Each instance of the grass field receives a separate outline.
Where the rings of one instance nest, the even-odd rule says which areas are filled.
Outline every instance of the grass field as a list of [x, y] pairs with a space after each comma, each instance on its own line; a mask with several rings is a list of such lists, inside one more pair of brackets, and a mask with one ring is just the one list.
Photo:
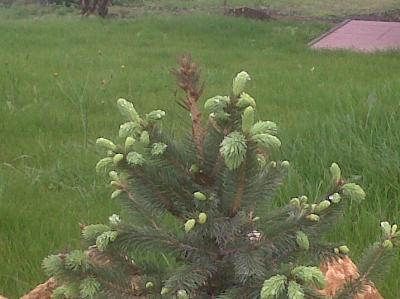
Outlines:
[[[105, 179], [95, 176], [94, 167], [97, 159], [92, 142], [99, 136], [112, 137], [116, 132], [120, 121], [114, 102], [119, 97], [130, 98], [141, 112], [158, 107], [167, 111], [167, 125], [173, 128], [180, 127], [174, 120], [176, 91], [173, 78], [168, 74], [179, 54], [188, 51], [201, 63], [206, 84], [205, 97], [228, 92], [233, 75], [239, 70], [246, 69], [253, 78], [248, 91], [258, 100], [260, 118], [273, 120], [280, 124], [283, 146], [280, 156], [291, 161], [294, 169], [281, 193], [281, 200], [300, 194], [308, 194], [312, 197], [318, 194], [320, 181], [332, 161], [338, 161], [346, 175], [360, 174], [368, 196], [362, 206], [353, 206], [339, 225], [333, 227], [329, 238], [346, 242], [353, 251], [353, 256], [356, 260], [361, 249], [379, 233], [379, 222], [384, 219], [400, 222], [400, 121], [400, 66], [399, 53], [384, 53], [371, 55], [342, 52], [315, 52], [307, 49], [306, 43], [326, 29], [326, 25], [306, 23], [259, 22], [216, 16], [151, 17], [128, 21], [107, 21], [66, 16], [62, 18], [48, 17], [12, 20], [0, 13], [0, 292], [15, 299], [45, 278], [40, 266], [41, 260], [49, 254], [70, 249], [79, 245], [79, 223], [92, 223], [106, 220], [109, 215], [119, 210], [109, 199], [110, 189], [105, 186]], [[379, 286], [386, 299], [400, 298], [398, 279], [400, 272], [400, 258], [396, 259], [391, 272]]]

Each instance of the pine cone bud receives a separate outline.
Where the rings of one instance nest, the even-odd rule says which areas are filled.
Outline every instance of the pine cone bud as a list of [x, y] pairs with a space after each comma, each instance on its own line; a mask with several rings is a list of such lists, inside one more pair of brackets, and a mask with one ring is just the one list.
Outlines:
[[202, 194], [204, 193], [198, 192], [196, 192], [192, 195], [194, 195], [194, 198], [200, 201], [205, 201], [207, 199], [206, 195]]
[[115, 151], [117, 147], [113, 142], [107, 139], [103, 138], [98, 138], [96, 141], [96, 146], [98, 146], [98, 147], [106, 150], [110, 150]]
[[242, 115], [242, 128], [243, 132], [249, 132], [254, 122], [254, 109], [250, 106], [249, 105], [244, 111]]
[[205, 213], [200, 213], [199, 216], [199, 221], [197, 221], [201, 224], [202, 224], [206, 223], [207, 219], [207, 214]]
[[309, 240], [307, 236], [304, 232], [300, 231], [298, 231], [296, 237], [296, 241], [300, 248], [304, 250], [308, 250], [309, 248]]
[[392, 244], [391, 240], [385, 240], [382, 244], [382, 245], [385, 249], [390, 250], [393, 248], [393, 242]]
[[126, 139], [125, 144], [125, 151], [127, 152], [131, 151], [130, 150], [133, 146], [135, 142], [135, 139], [132, 137], [128, 136]]
[[185, 290], [178, 290], [177, 295], [177, 299], [189, 299], [189, 296]]
[[244, 91], [247, 81], [251, 80], [251, 79], [248, 73], [244, 71], [243, 71], [239, 73], [238, 73], [236, 77], [234, 78], [233, 83], [233, 95], [237, 97], [240, 96], [243, 91]]
[[309, 214], [311, 215], [306, 216], [306, 220], [307, 219], [314, 222], [319, 222], [320, 218], [318, 215], [314, 214]]
[[150, 281], [146, 283], [145, 286], [147, 289], [155, 287], [154, 286], [154, 284]]
[[345, 245], [343, 245], [338, 248], [340, 253], [344, 254], [348, 254], [350, 251], [350, 249]]
[[331, 168], [330, 166], [330, 171], [332, 178], [333, 182], [336, 183], [341, 179], [341, 170], [337, 163], [332, 163]]
[[324, 200], [322, 201], [316, 206], [315, 211], [317, 213], [319, 213], [325, 210], [330, 207], [331, 204], [329, 200]]
[[191, 219], [187, 220], [184, 226], [186, 232], [188, 232], [194, 228], [196, 222], [195, 219]]
[[119, 153], [120, 154], [116, 154], [113, 158], [113, 162], [115, 166], [116, 165], [124, 159], [124, 155]]

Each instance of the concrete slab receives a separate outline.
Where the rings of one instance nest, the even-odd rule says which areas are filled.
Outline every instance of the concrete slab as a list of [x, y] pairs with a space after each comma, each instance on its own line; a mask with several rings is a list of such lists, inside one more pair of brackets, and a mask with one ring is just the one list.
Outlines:
[[386, 22], [374, 21], [352, 20], [348, 20], [339, 25], [327, 33], [316, 39], [310, 43], [311, 48], [316, 49], [346, 49], [363, 52], [370, 52], [386, 50], [400, 50], [400, 22]]

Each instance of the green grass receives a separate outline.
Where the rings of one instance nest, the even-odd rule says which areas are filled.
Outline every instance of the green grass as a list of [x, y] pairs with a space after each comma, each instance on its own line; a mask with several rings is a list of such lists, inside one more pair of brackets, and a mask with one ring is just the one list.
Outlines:
[[[39, 265], [46, 255], [79, 247], [79, 223], [92, 223], [104, 221], [119, 208], [109, 199], [110, 190], [103, 179], [95, 175], [94, 168], [97, 159], [92, 142], [99, 136], [114, 137], [121, 119], [115, 108], [115, 101], [119, 96], [133, 100], [139, 111], [161, 108], [167, 111], [167, 126], [178, 128], [180, 124], [173, 118], [177, 109], [174, 80], [168, 73], [179, 54], [188, 51], [201, 63], [206, 84], [204, 98], [229, 91], [231, 79], [236, 72], [243, 69], [248, 70], [252, 77], [249, 91], [258, 101], [259, 117], [277, 122], [281, 128], [282, 152], [280, 156], [291, 161], [294, 169], [281, 195], [285, 199], [304, 193], [312, 197], [318, 194], [321, 179], [332, 161], [338, 161], [345, 174], [360, 174], [369, 197], [361, 206], [352, 206], [341, 223], [333, 228], [329, 238], [343, 241], [353, 249], [356, 260], [361, 249], [376, 237], [380, 220], [400, 221], [400, 159], [398, 152], [400, 145], [400, 61], [397, 53], [383, 53], [371, 55], [342, 52], [317, 52], [307, 49], [306, 43], [326, 29], [325, 24], [260, 22], [217, 16], [148, 17], [132, 21], [106, 21], [68, 16], [61, 18], [48, 17], [12, 20], [5, 17], [8, 12], [0, 11], [0, 92], [0, 293], [16, 298], [46, 278]], [[400, 298], [398, 279], [400, 272], [400, 259], [397, 258], [391, 271], [379, 286], [387, 299]]]

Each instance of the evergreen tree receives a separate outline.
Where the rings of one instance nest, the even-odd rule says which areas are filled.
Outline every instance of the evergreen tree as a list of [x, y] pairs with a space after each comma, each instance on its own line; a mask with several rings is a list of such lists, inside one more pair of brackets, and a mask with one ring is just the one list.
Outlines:
[[[104, 155], [95, 167], [98, 173], [109, 171], [113, 191], [111, 198], [120, 201], [124, 208], [123, 218], [117, 215], [110, 216], [108, 224], [96, 224], [83, 227], [82, 234], [87, 246], [85, 250], [75, 250], [67, 254], [51, 255], [43, 261], [46, 272], [61, 284], [53, 293], [54, 298], [205, 298], [233, 299], [240, 298], [281, 299], [326, 298], [318, 291], [324, 288], [325, 278], [317, 265], [323, 260], [340, 259], [350, 251], [345, 245], [325, 243], [321, 234], [335, 223], [351, 201], [362, 202], [366, 195], [360, 186], [343, 178], [339, 167], [335, 162], [330, 166], [331, 180], [327, 183], [326, 194], [318, 201], [309, 201], [306, 195], [290, 199], [287, 204], [279, 207], [274, 202], [274, 195], [286, 176], [290, 165], [288, 161], [272, 161], [273, 153], [281, 145], [276, 124], [270, 121], [255, 120], [256, 101], [244, 91], [250, 75], [243, 71], [234, 78], [232, 90], [229, 96], [216, 96], [205, 101], [204, 109], [208, 116], [207, 125], [203, 125], [199, 101], [203, 88], [198, 67], [187, 56], [180, 59], [180, 66], [173, 71], [179, 86], [184, 92], [184, 96], [178, 103], [190, 114], [189, 137], [179, 141], [160, 128], [160, 123], [165, 116], [164, 111], [156, 110], [141, 116], [126, 99], [118, 99], [117, 105], [124, 122], [120, 127], [117, 143], [101, 137], [95, 142]], [[359, 266], [359, 275], [348, 282], [334, 298], [352, 298], [383, 273], [394, 253], [393, 246], [399, 246], [400, 233], [395, 225], [382, 222], [382, 238], [366, 250]]]

